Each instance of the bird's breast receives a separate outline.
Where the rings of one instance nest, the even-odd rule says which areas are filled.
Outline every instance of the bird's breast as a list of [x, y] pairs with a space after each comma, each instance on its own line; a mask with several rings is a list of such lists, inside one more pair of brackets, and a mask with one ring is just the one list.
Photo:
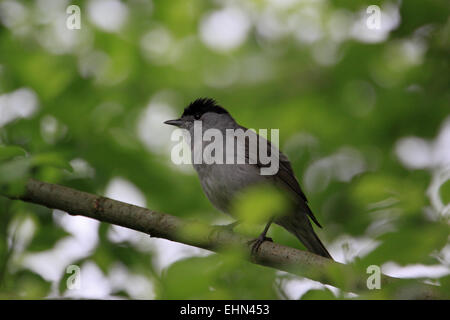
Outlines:
[[212, 164], [208, 165], [204, 164], [194, 165], [194, 166], [198, 174], [203, 190], [208, 198], [216, 208], [226, 213], [230, 213], [230, 205], [237, 193], [250, 186], [265, 180], [265, 176], [260, 176], [258, 168], [256, 166], [245, 164]]

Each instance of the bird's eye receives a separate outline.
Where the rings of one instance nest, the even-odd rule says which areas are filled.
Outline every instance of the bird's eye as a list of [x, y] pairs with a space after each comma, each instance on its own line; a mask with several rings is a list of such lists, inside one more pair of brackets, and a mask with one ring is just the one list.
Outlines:
[[194, 114], [194, 118], [197, 120], [198, 120], [202, 117], [201, 116], [200, 114], [196, 114], [195, 116]]

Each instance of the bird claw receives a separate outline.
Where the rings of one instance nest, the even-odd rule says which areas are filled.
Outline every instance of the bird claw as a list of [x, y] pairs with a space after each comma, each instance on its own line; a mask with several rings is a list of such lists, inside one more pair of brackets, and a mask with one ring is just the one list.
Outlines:
[[269, 237], [263, 236], [265, 235], [260, 235], [258, 238], [248, 241], [248, 245], [252, 244], [253, 243], [251, 250], [251, 254], [253, 255], [256, 254], [259, 249], [259, 248], [263, 242], [268, 241], [273, 242], [273, 239]]

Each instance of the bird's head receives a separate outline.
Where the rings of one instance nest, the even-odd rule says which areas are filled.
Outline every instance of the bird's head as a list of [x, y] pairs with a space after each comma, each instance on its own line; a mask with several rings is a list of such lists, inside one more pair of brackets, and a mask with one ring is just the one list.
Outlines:
[[199, 98], [188, 105], [179, 119], [170, 120], [163, 122], [166, 124], [171, 125], [190, 130], [193, 127], [194, 121], [202, 121], [203, 128], [216, 128], [220, 129], [224, 127], [229, 126], [230, 122], [235, 122], [226, 109], [217, 104], [215, 100], [208, 98]]

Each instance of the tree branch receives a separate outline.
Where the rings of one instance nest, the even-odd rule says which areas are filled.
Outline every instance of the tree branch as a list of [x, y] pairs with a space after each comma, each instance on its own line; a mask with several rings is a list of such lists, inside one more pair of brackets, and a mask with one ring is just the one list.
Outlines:
[[[162, 213], [66, 187], [30, 179], [27, 184], [25, 194], [16, 198], [25, 201], [64, 211], [72, 215], [79, 215], [128, 228], [148, 234], [153, 237], [163, 238], [213, 251], [219, 251], [228, 247], [240, 248], [247, 253], [248, 258], [251, 262], [285, 271], [340, 288], [348, 292], [359, 292], [367, 290], [366, 280], [369, 275], [364, 272], [358, 272], [347, 266], [308, 252], [295, 249], [271, 242], [264, 242], [255, 255], [251, 256], [249, 242], [251, 238], [227, 230], [209, 226], [198, 222], [189, 222], [168, 214]], [[381, 286], [404, 280], [381, 275]], [[430, 293], [430, 287], [417, 283], [427, 289], [426, 297], [434, 296]], [[350, 274], [352, 280], [348, 281]]]

